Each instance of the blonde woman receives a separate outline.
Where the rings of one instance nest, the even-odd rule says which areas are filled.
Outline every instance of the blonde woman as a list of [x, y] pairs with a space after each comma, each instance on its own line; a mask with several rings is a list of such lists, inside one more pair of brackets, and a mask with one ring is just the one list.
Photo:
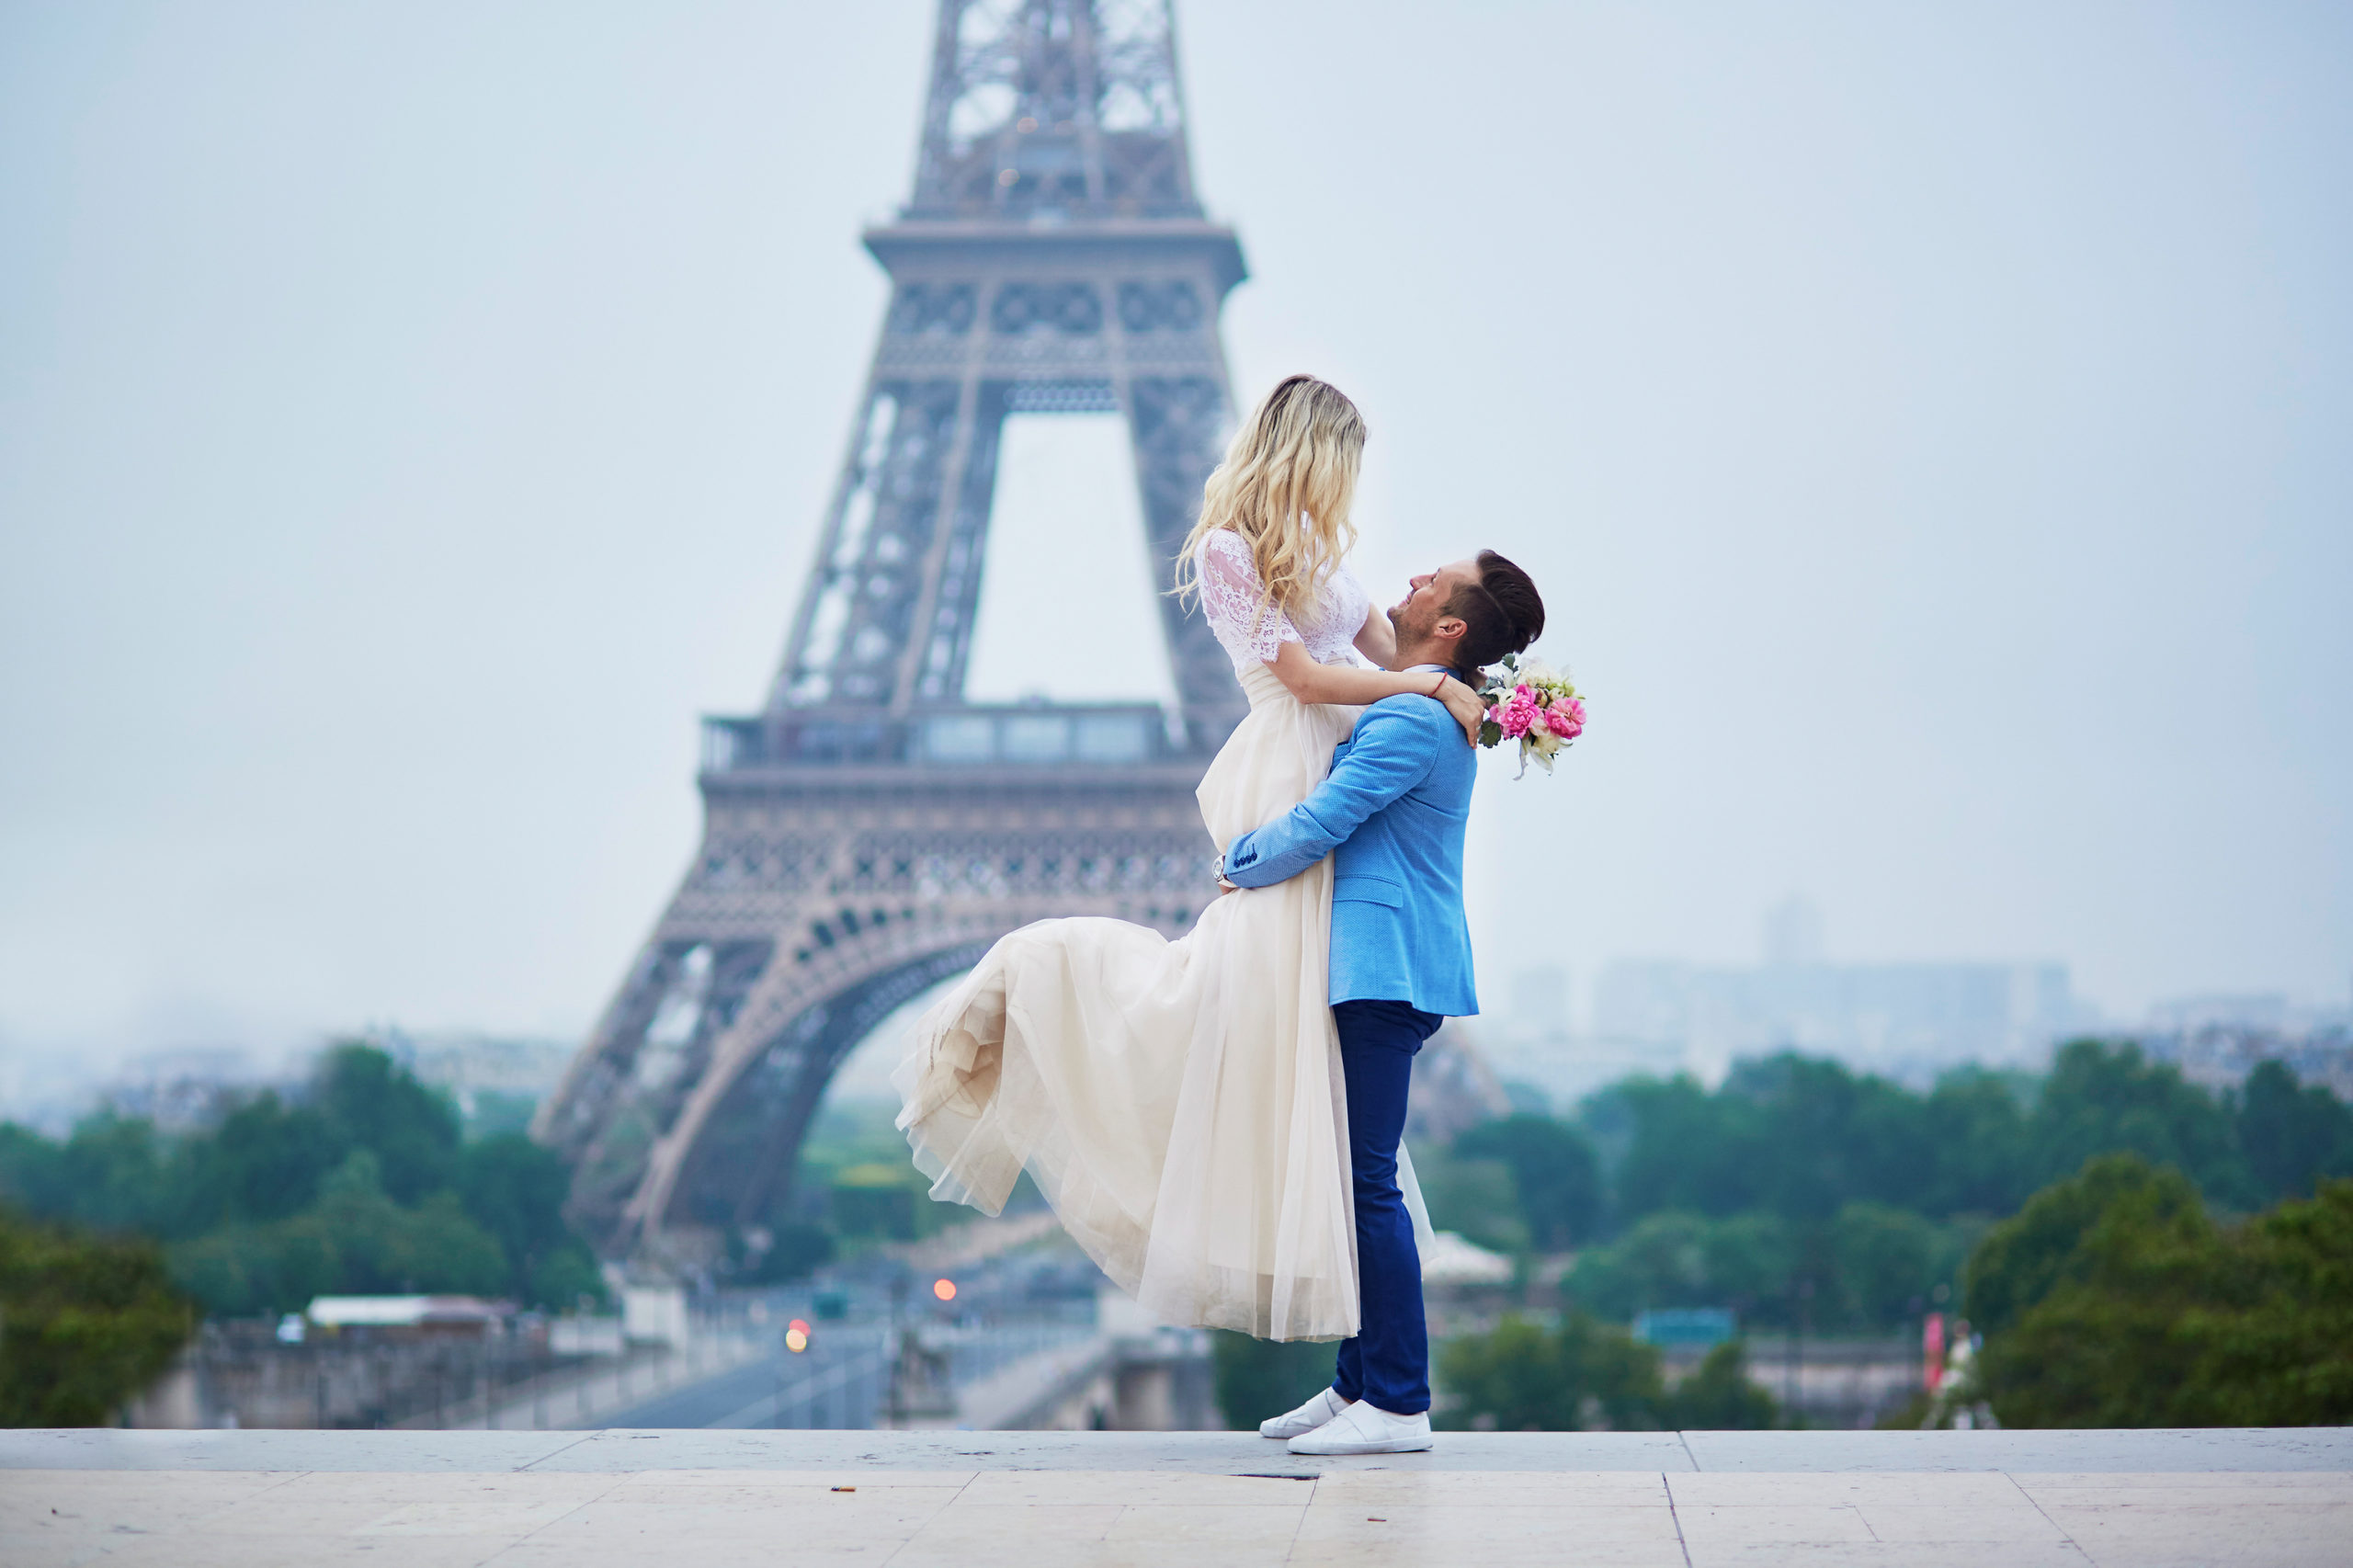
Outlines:
[[[1097, 917], [1041, 921], [1006, 937], [917, 1027], [915, 1048], [893, 1079], [904, 1104], [899, 1121], [937, 1197], [998, 1212], [1026, 1166], [1066, 1228], [1112, 1279], [1163, 1322], [1231, 1328], [1270, 1339], [1343, 1339], [1358, 1332], [1359, 1309], [1346, 1099], [1327, 984], [1333, 877], [1328, 858], [1275, 885], [1213, 900], [1187, 936], [1171, 941], [1148, 927]], [[1366, 429], [1350, 400], [1326, 382], [1297, 375], [1278, 385], [1245, 423], [1211, 480], [1178, 574], [1230, 655], [1252, 706], [1198, 787], [1202, 815], [1218, 849], [1297, 807], [1324, 777], [1363, 705], [1409, 692], [1441, 701], [1472, 743], [1484, 711], [1472, 688], [1440, 668], [1402, 675], [1355, 662], [1393, 663], [1395, 634], [1344, 563], [1356, 535], [1348, 518]]]

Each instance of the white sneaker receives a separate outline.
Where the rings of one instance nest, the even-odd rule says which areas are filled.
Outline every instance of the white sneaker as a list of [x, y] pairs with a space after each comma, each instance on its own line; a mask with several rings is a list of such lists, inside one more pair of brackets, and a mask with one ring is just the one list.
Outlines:
[[1324, 1425], [1290, 1441], [1289, 1449], [1293, 1454], [1335, 1456], [1422, 1451], [1433, 1448], [1431, 1429], [1427, 1413], [1404, 1415], [1381, 1411], [1361, 1399], [1344, 1409]]
[[1332, 1387], [1327, 1386], [1293, 1411], [1262, 1422], [1259, 1431], [1264, 1438], [1287, 1439], [1313, 1431], [1347, 1408], [1347, 1404]]

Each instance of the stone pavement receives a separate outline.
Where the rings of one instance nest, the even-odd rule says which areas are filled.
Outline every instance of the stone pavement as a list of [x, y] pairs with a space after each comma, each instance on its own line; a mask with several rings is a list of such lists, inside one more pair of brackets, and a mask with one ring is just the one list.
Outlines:
[[1306, 1461], [1248, 1434], [775, 1432], [0, 1432], [0, 1562], [13, 1568], [92, 1563], [415, 1568], [870, 1563], [900, 1568], [1125, 1564], [1608, 1565], [1705, 1568], [1716, 1564], [2340, 1564], [2353, 1562], [2353, 1428], [2249, 1431], [1881, 1433], [1446, 1434], [1431, 1455]]

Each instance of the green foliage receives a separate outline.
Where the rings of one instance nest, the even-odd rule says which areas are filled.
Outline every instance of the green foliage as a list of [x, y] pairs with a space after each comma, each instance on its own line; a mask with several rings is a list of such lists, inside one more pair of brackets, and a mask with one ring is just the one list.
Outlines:
[[1217, 1403], [1231, 1430], [1255, 1430], [1260, 1422], [1291, 1410], [1334, 1381], [1336, 1346], [1330, 1342], [1261, 1340], [1233, 1331], [1211, 1332], [1213, 1386]]
[[1915, 1315], [1938, 1284], [1956, 1281], [1968, 1247], [1969, 1227], [1873, 1202], [1849, 1202], [1824, 1223], [1794, 1221], [1762, 1210], [1719, 1218], [1673, 1211], [1646, 1216], [1613, 1243], [1581, 1253], [1563, 1287], [1577, 1306], [1619, 1322], [1653, 1308], [1731, 1307], [1749, 1324], [1790, 1327], [1802, 1322], [1814, 1332], [1886, 1331]]
[[1628, 1332], [1583, 1313], [1571, 1313], [1555, 1331], [1509, 1315], [1491, 1333], [1459, 1337], [1442, 1347], [1438, 1370], [1446, 1399], [1435, 1423], [1447, 1428], [1516, 1431], [1620, 1430], [1771, 1426], [1779, 1417], [1778, 1404], [1768, 1392], [1749, 1382], [1738, 1342], [1717, 1347], [1695, 1372], [1671, 1391], [1666, 1387], [1659, 1350], [1634, 1340]]
[[0, 1425], [10, 1426], [86, 1426], [105, 1424], [118, 1407], [156, 1380], [190, 1335], [194, 1322], [190, 1305], [171, 1289], [156, 1247], [150, 1242], [93, 1237], [27, 1222], [0, 1211]]
[[604, 1290], [593, 1256], [570, 1227], [562, 1211], [569, 1190], [570, 1171], [558, 1155], [517, 1132], [495, 1134], [466, 1145], [457, 1157], [452, 1187], [465, 1212], [494, 1237], [509, 1267], [498, 1292], [520, 1301], [550, 1306], [570, 1306], [582, 1294], [601, 1298]]
[[2353, 1419], [2353, 1180], [2326, 1180], [2311, 1200], [2291, 1200], [2252, 1220], [2232, 1236], [2236, 1255], [2225, 1301], [2195, 1312], [2182, 1325], [2181, 1335], [2199, 1350], [2199, 1387], [2204, 1412], [2219, 1425], [2342, 1425]]
[[1457, 1232], [1476, 1244], [1501, 1252], [1518, 1252], [1529, 1245], [1529, 1227], [1521, 1217], [1520, 1199], [1510, 1165], [1499, 1158], [1461, 1158], [1452, 1153], [1434, 1151], [1426, 1156], [1416, 1155], [1415, 1166], [1435, 1229]]
[[1744, 1344], [1736, 1338], [1711, 1348], [1699, 1367], [1669, 1392], [1662, 1407], [1663, 1426], [1683, 1431], [1769, 1429], [1780, 1424], [1779, 1402], [1749, 1378]]
[[2027, 1312], [2063, 1285], [2080, 1283], [2096, 1268], [2097, 1257], [2084, 1244], [2110, 1214], [2179, 1233], [2194, 1233], [2207, 1226], [2199, 1193], [2178, 1171], [2155, 1171], [2136, 1155], [2118, 1154], [2094, 1159], [2075, 1180], [2059, 1183], [2035, 1195], [2018, 1215], [1992, 1228], [1971, 1257], [1966, 1308], [1973, 1327], [1991, 1336], [2013, 1328]]
[[2096, 1155], [2114, 1152], [2133, 1152], [2154, 1165], [2169, 1165], [2186, 1174], [2214, 1201], [2239, 1207], [2251, 1207], [2261, 1199], [2241, 1152], [2232, 1117], [2220, 1100], [2185, 1081], [2176, 1066], [2147, 1062], [2136, 1045], [2078, 1040], [2062, 1048], [2041, 1089], [2028, 1130], [2038, 1186], [2073, 1173]]
[[237, 1225], [173, 1248], [174, 1273], [215, 1312], [241, 1315], [298, 1310], [314, 1295], [324, 1293], [449, 1293], [498, 1295], [512, 1278], [512, 1267], [495, 1238], [468, 1216], [457, 1194], [440, 1191], [412, 1209], [401, 1207], [382, 1190], [380, 1166], [371, 1150], [358, 1150], [324, 1183], [318, 1201], [302, 1213], [259, 1225]]
[[2085, 1040], [2063, 1046], [2039, 1086], [1975, 1068], [1948, 1075], [1926, 1096], [1832, 1062], [1786, 1054], [1740, 1064], [1712, 1094], [1688, 1077], [1627, 1079], [1586, 1101], [1582, 1119], [1609, 1176], [1614, 1223], [1629, 1226], [1648, 1214], [1673, 1210], [1719, 1217], [1757, 1209], [1797, 1221], [1827, 1220], [1848, 1202], [1867, 1201], [1940, 1218], [2012, 1213], [2034, 1191], [2100, 1153], [2127, 1150], [2183, 1171], [2211, 1200], [2242, 1210], [2289, 1192], [2308, 1191], [2315, 1176], [2353, 1172], [2353, 1113], [2322, 1089], [2299, 1089], [2287, 1068], [2268, 1063], [2234, 1101], [2219, 1098], [2188, 1083], [2172, 1065], [2148, 1062], [2134, 1045]]
[[1605, 1195], [1598, 1160], [1590, 1142], [1574, 1127], [1543, 1116], [1519, 1114], [1471, 1128], [1456, 1138], [1450, 1151], [1457, 1160], [1498, 1161], [1507, 1169], [1520, 1221], [1531, 1244], [1540, 1251], [1555, 1251], [1589, 1242], [1598, 1233], [1605, 1210]]
[[2185, 1176], [2127, 1153], [2092, 1159], [2078, 1176], [2038, 1194], [2016, 1218], [1994, 1227], [1971, 1260], [1972, 1316], [1987, 1338], [1979, 1375], [1995, 1413], [2006, 1426], [2120, 1426], [2336, 1424], [2353, 1417], [2353, 1183], [2325, 1181], [2313, 1200], [2293, 1201], [2235, 1226], [2217, 1225]]
[[1857, 1201], [1843, 1206], [1828, 1227], [1826, 1250], [1830, 1267], [1818, 1288], [1816, 1322], [1836, 1328], [1888, 1330], [1919, 1316], [1938, 1285], [1957, 1286], [1961, 1278], [1971, 1243], [1983, 1227], [1971, 1221], [1936, 1221], [1916, 1212], [1870, 1201]]
[[2321, 1085], [2300, 1087], [2291, 1071], [2278, 1062], [2264, 1062], [2253, 1069], [2236, 1098], [2236, 1135], [2256, 1188], [2267, 1200], [2312, 1195], [2320, 1177], [2353, 1176], [2353, 1111]]
[[16, 1126], [0, 1127], [0, 1195], [45, 1219], [165, 1240], [174, 1275], [209, 1311], [231, 1314], [301, 1308], [313, 1294], [416, 1290], [506, 1296], [525, 1304], [570, 1305], [580, 1294], [603, 1295], [595, 1259], [562, 1217], [570, 1175], [558, 1157], [512, 1132], [461, 1144], [458, 1114], [449, 1100], [372, 1047], [347, 1043], [327, 1051], [299, 1096], [265, 1091], [230, 1108], [212, 1129], [180, 1139], [163, 1138], [147, 1121], [103, 1114], [84, 1120], [62, 1144]]
[[1579, 1306], [1620, 1323], [1649, 1308], [1732, 1306], [1752, 1319], [1788, 1291], [1796, 1266], [1795, 1240], [1788, 1222], [1771, 1214], [1753, 1213], [1720, 1220], [1671, 1210], [1645, 1217], [1615, 1243], [1582, 1253], [1564, 1284], [1568, 1294]]

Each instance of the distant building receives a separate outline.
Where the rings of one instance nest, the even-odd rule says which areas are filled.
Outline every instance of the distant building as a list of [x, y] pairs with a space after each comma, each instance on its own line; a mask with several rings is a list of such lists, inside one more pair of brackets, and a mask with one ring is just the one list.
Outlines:
[[2281, 994], [2190, 997], [2153, 1006], [2148, 1025], [2133, 1036], [2151, 1058], [2177, 1064], [2188, 1080], [2212, 1089], [2236, 1087], [2262, 1061], [2280, 1061], [2303, 1083], [2325, 1085], [2340, 1098], [2353, 1100], [2353, 1009], [2298, 1007]]
[[414, 1034], [390, 1028], [372, 1032], [367, 1041], [392, 1054], [421, 1080], [449, 1092], [472, 1131], [521, 1131], [540, 1100], [553, 1090], [577, 1046], [574, 1041], [460, 1032]]
[[153, 1053], [128, 1061], [97, 1094], [101, 1107], [118, 1116], [148, 1120], [166, 1134], [181, 1134], [211, 1125], [237, 1101], [267, 1086], [271, 1080], [245, 1051], [229, 1048], [196, 1048]]
[[1871, 1071], [1916, 1081], [1961, 1062], [2025, 1066], [2040, 1063], [2056, 1040], [2092, 1024], [2096, 1015], [2073, 996], [2067, 968], [2056, 963], [1835, 965], [1830, 963], [1775, 964], [1755, 969], [1711, 968], [1668, 961], [1626, 961], [1607, 968], [1596, 989], [1593, 1032], [1603, 1040], [1679, 1049], [1686, 1064], [1712, 1079], [1737, 1059], [1787, 1049], [1833, 1057]]

